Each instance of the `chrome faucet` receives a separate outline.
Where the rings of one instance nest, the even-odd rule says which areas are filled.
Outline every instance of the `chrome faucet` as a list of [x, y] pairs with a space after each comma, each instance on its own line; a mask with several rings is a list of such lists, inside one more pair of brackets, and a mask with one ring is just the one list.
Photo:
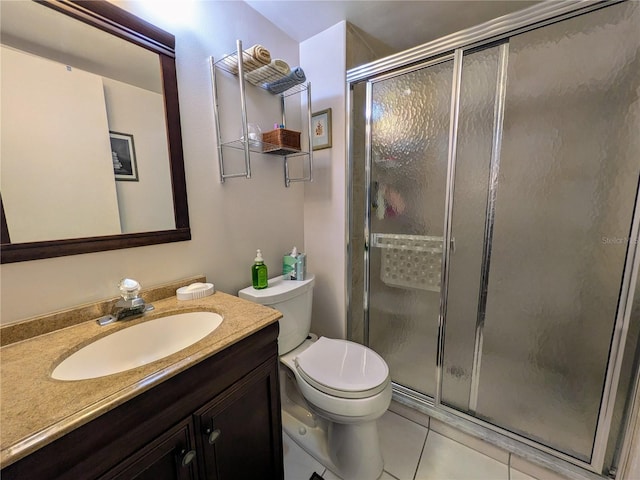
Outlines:
[[142, 315], [147, 311], [153, 310], [153, 305], [147, 303], [138, 295], [141, 289], [140, 285], [136, 280], [125, 278], [120, 281], [118, 286], [121, 293], [121, 298], [115, 304], [111, 314], [100, 318], [96, 321], [100, 325], [106, 325], [122, 319], [130, 318], [136, 318]]

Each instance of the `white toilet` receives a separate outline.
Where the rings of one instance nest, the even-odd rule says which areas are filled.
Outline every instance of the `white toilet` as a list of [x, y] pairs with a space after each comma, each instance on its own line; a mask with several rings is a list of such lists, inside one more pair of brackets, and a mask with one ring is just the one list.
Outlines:
[[353, 342], [309, 335], [314, 277], [310, 274], [305, 281], [293, 281], [280, 278], [269, 279], [269, 288], [259, 290], [249, 287], [239, 291], [239, 297], [278, 309], [284, 316], [279, 322], [280, 330], [278, 340], [281, 366], [280, 373], [283, 428], [289, 436], [325, 466], [345, 480], [375, 480], [382, 474], [383, 462], [378, 436], [377, 421], [391, 404], [392, 389], [388, 366], [382, 358], [371, 349]]

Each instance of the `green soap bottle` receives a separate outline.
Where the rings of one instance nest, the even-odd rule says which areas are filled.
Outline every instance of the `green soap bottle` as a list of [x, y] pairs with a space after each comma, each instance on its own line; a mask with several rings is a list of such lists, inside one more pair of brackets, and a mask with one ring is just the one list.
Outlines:
[[252, 277], [253, 287], [256, 289], [263, 289], [268, 287], [268, 278], [267, 267], [264, 263], [260, 249], [258, 249], [256, 258], [252, 267]]

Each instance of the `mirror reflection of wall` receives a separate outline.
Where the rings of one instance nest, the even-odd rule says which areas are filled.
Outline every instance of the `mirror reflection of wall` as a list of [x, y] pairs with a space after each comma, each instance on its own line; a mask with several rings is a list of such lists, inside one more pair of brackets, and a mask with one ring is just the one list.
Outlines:
[[[115, 184], [109, 162], [111, 157], [108, 139], [102, 132], [108, 128], [102, 84], [99, 76], [78, 70], [66, 70], [63, 65], [7, 48], [2, 47], [2, 84], [1, 113], [3, 120], [1, 144], [2, 167], [1, 188], [9, 231], [13, 242], [25, 242], [121, 233]], [[74, 94], [65, 98], [68, 91]]]
[[[157, 54], [34, 2], [4, 2], [0, 19], [2, 34], [1, 104], [3, 123], [1, 143], [2, 173], [0, 183], [5, 214], [12, 243], [40, 241], [175, 229], [171, 179], [160, 62]], [[114, 172], [109, 131], [123, 133], [135, 140], [136, 181], [118, 181]]]

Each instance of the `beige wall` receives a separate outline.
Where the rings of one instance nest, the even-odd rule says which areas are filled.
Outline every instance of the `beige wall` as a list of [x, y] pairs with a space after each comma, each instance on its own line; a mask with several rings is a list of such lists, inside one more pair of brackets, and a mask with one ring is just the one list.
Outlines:
[[[113, 174], [102, 80], [100, 76], [3, 46], [2, 51], [2, 85], [1, 112], [3, 121], [1, 143], [3, 204], [12, 241], [25, 242], [103, 235], [120, 234], [120, 226], [115, 184]], [[74, 92], [73, 98], [66, 92]], [[79, 195], [69, 194], [75, 190]]]
[[165, 123], [163, 98], [160, 94], [108, 78], [103, 78], [109, 126], [110, 131], [132, 135], [137, 167], [138, 181], [116, 181], [116, 186], [122, 231], [126, 233], [159, 230], [166, 230], [175, 228], [174, 210], [171, 195], [171, 182]]
[[307, 270], [316, 274], [312, 320], [312, 330], [317, 334], [337, 338], [346, 338], [345, 287], [345, 148], [345, 142], [346, 22], [341, 22], [300, 44], [300, 58], [308, 78], [312, 79], [312, 111], [316, 111], [332, 108], [332, 148], [314, 151], [314, 182], [305, 185], [304, 200], [304, 221], [305, 249], [308, 260]]
[[[117, 295], [117, 283], [124, 275], [136, 278], [144, 287], [203, 272], [222, 291], [233, 293], [251, 283], [250, 268], [257, 248], [261, 248], [272, 276], [281, 272], [282, 254], [294, 245], [303, 246], [303, 185], [297, 183], [290, 188], [283, 187], [282, 160], [256, 156], [253, 160], [253, 179], [232, 179], [222, 186], [219, 182], [208, 57], [212, 55], [217, 57], [235, 48], [236, 37], [242, 39], [247, 47], [259, 42], [271, 49], [274, 55], [297, 66], [299, 58], [298, 44], [243, 2], [193, 2], [188, 26], [172, 24], [172, 17], [160, 17], [144, 11], [142, 2], [118, 3], [132, 12], [176, 35], [177, 51], [177, 71], [189, 208], [193, 241], [1, 265], [1, 322], [6, 323], [90, 301]], [[279, 112], [257, 112], [261, 122], [272, 122]], [[250, 105], [258, 104], [266, 92], [251, 92]], [[237, 117], [224, 121], [238, 124]], [[153, 5], [153, 11], [159, 14], [160, 9]]]

